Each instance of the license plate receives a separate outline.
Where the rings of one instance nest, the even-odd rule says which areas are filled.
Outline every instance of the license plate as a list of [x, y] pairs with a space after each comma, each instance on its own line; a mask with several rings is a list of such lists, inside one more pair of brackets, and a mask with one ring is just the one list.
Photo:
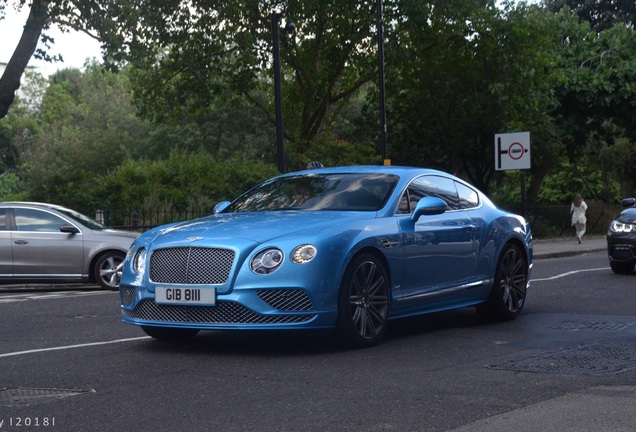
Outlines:
[[215, 305], [215, 288], [191, 288], [169, 287], [157, 287], [155, 290], [156, 302], [159, 304], [175, 304], [198, 305]]

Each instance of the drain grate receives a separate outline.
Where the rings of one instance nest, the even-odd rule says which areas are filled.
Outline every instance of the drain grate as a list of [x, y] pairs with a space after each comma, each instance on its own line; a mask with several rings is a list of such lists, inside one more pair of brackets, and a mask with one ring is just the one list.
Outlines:
[[624, 344], [593, 344], [580, 346], [573, 348], [564, 348], [557, 351], [545, 353], [539, 356], [533, 356], [518, 360], [512, 360], [501, 364], [487, 366], [487, 368], [528, 372], [538, 372], [577, 375], [610, 376], [636, 369], [636, 346]]
[[593, 321], [584, 322], [572, 321], [563, 321], [549, 328], [560, 330], [569, 330], [573, 331], [584, 330], [611, 331], [622, 331], [632, 326], [636, 323], [632, 322], [611, 322], [601, 321], [597, 322]]
[[88, 393], [94, 393], [96, 390], [61, 389], [31, 388], [18, 387], [14, 388], [8, 388], [0, 389], [0, 406], [13, 407], [20, 407], [43, 403]]

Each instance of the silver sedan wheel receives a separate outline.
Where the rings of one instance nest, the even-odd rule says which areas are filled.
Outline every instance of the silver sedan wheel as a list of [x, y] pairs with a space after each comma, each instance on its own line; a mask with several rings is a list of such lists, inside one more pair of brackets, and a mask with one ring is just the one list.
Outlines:
[[97, 260], [95, 268], [95, 281], [104, 289], [114, 290], [118, 289], [122, 273], [124, 258], [124, 254], [117, 252], [108, 252]]

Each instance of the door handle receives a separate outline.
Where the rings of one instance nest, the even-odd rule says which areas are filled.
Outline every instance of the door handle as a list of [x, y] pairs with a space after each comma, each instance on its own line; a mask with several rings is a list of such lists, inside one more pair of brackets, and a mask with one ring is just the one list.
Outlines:
[[24, 245], [29, 243], [28, 241], [24, 240], [18, 240], [14, 241], [15, 244], [20, 245]]

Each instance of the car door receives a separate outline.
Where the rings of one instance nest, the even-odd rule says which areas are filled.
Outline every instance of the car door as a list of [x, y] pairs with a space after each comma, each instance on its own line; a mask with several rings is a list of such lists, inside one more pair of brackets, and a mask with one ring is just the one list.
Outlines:
[[8, 224], [8, 213], [6, 208], [0, 208], [0, 278], [6, 279], [13, 276], [13, 259], [12, 250], [11, 233]]
[[447, 209], [444, 213], [436, 215], [423, 215], [415, 222], [403, 223], [404, 255], [403, 275], [401, 289], [402, 299], [442, 301], [449, 296], [461, 295], [461, 290], [474, 273], [477, 261], [478, 237], [478, 229], [466, 212], [462, 210], [458, 193], [453, 180], [447, 177], [429, 175], [416, 178], [405, 191], [402, 203], [408, 202], [409, 214], [422, 197], [439, 197], [447, 203]]
[[47, 210], [22, 207], [14, 207], [15, 226], [12, 235], [13, 265], [15, 278], [30, 278], [73, 279], [81, 277], [84, 264], [84, 245], [82, 233], [67, 233], [59, 231], [62, 226], [77, 226], [57, 215]]

